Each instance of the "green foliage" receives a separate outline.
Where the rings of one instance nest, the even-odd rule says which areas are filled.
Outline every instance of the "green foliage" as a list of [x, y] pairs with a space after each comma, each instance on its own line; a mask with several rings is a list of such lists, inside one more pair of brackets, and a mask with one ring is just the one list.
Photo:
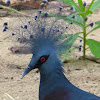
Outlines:
[[88, 32], [87, 31], [87, 35], [96, 30], [100, 28], [100, 21], [98, 21], [94, 23], [98, 25], [92, 29]]
[[[73, 35], [71, 34], [65, 34], [60, 37], [60, 38], [64, 39], [65, 39], [64, 42], [63, 41], [62, 46], [66, 47], [65, 46], [67, 47], [65, 48], [64, 48], [60, 51], [62, 52], [58, 52], [60, 53], [58, 54], [60, 58], [62, 55], [62, 54], [66, 53], [65, 55], [68, 54], [66, 55], [70, 55], [71, 52], [67, 52], [67, 54], [66, 51], [67, 51], [71, 48], [73, 44], [76, 40], [79, 34], [80, 33], [77, 33]], [[68, 36], [68, 39], [66, 39], [65, 40], [66, 36]], [[65, 60], [65, 57], [62, 59]], [[71, 49], [70, 51], [72, 51]]]
[[73, 6], [76, 10], [76, 11], [80, 12], [80, 10], [76, 3], [75, 4], [74, 0], [60, 0], [63, 2], [71, 6], [72, 8]]
[[[75, 0], [60, 0], [63, 2], [71, 6], [72, 7], [74, 7], [76, 11], [76, 12], [72, 14], [74, 15], [67, 16], [68, 17], [64, 16], [51, 14], [48, 16], [57, 17], [66, 21], [67, 22], [72, 22], [82, 28], [82, 30], [81, 34], [83, 34], [83, 36], [81, 37], [83, 40], [83, 55], [84, 61], [86, 56], [86, 52], [87, 48], [86, 50], [86, 44], [90, 49], [90, 50], [94, 56], [98, 57], [99, 59], [100, 57], [99, 51], [100, 49], [100, 44], [99, 42], [92, 39], [87, 39], [87, 37], [90, 33], [95, 31], [96, 30], [100, 28], [100, 21], [94, 22], [88, 24], [86, 20], [87, 19], [89, 19], [90, 15], [97, 9], [100, 7], [100, 0], [92, 0], [92, 1], [88, 7], [87, 7], [83, 4], [85, 3], [81, 1], [83, 0], [78, 0], [78, 4], [73, 1]], [[87, 28], [90, 27], [91, 27], [91, 29], [88, 33], [87, 31]], [[72, 19], [72, 16], [75, 15], [76, 16], [75, 19]], [[68, 54], [66, 54], [64, 58], [66, 58]], [[97, 46], [99, 47], [96, 47]]]
[[[49, 14], [48, 16], [53, 17], [59, 17], [57, 18], [62, 19], [69, 23], [73, 22], [75, 24], [81, 27], [83, 27], [81, 21], [82, 23], [82, 19], [79, 15], [75, 15], [77, 16], [77, 19], [72, 19], [72, 15], [68, 16], [68, 17], [57, 15], [53, 14]], [[79, 19], [79, 20], [78, 21], [78, 19]]]
[[72, 48], [71, 47], [70, 52], [66, 52], [63, 57], [62, 56], [61, 62], [64, 62], [69, 55], [70, 57], [71, 52], [76, 48]]
[[85, 7], [83, 7], [83, 2], [80, 0], [78, 0], [79, 8], [80, 6], [81, 11], [85, 11]]
[[89, 47], [91, 51], [96, 57], [100, 58], [100, 42], [97, 41], [92, 39], [87, 39], [87, 44]]
[[92, 12], [93, 12], [100, 7], [100, 0], [96, 0], [98, 1], [94, 2], [90, 9]]

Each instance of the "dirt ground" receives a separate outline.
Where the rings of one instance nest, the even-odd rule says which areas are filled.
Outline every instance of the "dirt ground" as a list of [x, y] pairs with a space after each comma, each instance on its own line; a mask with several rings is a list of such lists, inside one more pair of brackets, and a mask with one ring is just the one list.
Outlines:
[[[12, 43], [7, 37], [9, 33], [3, 32], [2, 31], [2, 27], [3, 23], [7, 21], [8, 22], [13, 25], [15, 17], [11, 17], [13, 18], [6, 16], [8, 17], [0, 17], [0, 100], [38, 100], [38, 96], [39, 80], [39, 73], [36, 73], [36, 70], [31, 71], [31, 72], [22, 79], [21, 80], [21, 75], [29, 63], [32, 55], [30, 54], [12, 54], [8, 49], [10, 46], [11, 48]], [[98, 96], [100, 96], [100, 62], [97, 63], [93, 61], [87, 60], [86, 61], [80, 60], [74, 57], [76, 54], [79, 58], [82, 54], [82, 53], [83, 52], [79, 53], [77, 51], [73, 53], [75, 55], [70, 57], [70, 62], [64, 64], [65, 74], [68, 79], [76, 86], [84, 90], [92, 93]], [[89, 22], [100, 20], [100, 9], [98, 9], [98, 10], [94, 12], [94, 14], [90, 16]], [[90, 35], [89, 34], [88, 38], [92, 38], [96, 40], [100, 41], [100, 29], [98, 30], [97, 30]], [[89, 50], [87, 50], [87, 55], [91, 57], [92, 54], [91, 54]], [[36, 12], [35, 10], [34, 12]]]

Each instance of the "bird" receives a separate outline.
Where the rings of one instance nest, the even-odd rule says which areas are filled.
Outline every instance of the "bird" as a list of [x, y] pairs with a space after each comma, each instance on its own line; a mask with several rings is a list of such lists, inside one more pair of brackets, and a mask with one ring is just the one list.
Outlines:
[[[50, 21], [52, 20], [47, 18], [48, 14], [46, 11], [43, 16], [42, 14], [41, 16], [41, 10], [38, 11], [38, 16], [35, 16], [34, 19], [35, 22], [33, 22], [33, 18], [32, 16], [32, 21], [28, 21], [27, 28], [21, 27], [22, 28], [23, 28], [22, 33], [22, 38], [24, 33], [25, 34], [28, 33], [29, 37], [31, 34], [31, 37], [27, 39], [26, 43], [27, 43], [30, 48], [31, 54], [32, 52], [32, 57], [30, 63], [22, 74], [22, 78], [32, 70], [34, 69], [38, 69], [40, 73], [40, 77], [39, 94], [39, 100], [100, 100], [100, 97], [80, 89], [74, 85], [68, 80], [64, 74], [63, 64], [60, 59], [59, 56], [60, 54], [66, 50], [68, 52], [72, 45], [69, 41], [70, 38], [74, 38], [72, 34], [64, 34], [61, 32], [65, 31], [61, 23], [61, 25], [58, 24], [59, 20], [57, 19], [53, 20], [53, 21], [51, 24]], [[64, 38], [62, 37], [67, 36]], [[67, 28], [68, 30], [68, 25]], [[29, 30], [28, 28], [29, 26]], [[20, 34], [21, 36], [21, 33]]]

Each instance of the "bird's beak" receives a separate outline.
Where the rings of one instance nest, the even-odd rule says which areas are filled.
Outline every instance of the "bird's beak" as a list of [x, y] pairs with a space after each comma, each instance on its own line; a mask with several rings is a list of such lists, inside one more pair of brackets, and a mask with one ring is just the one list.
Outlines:
[[30, 63], [23, 73], [22, 74], [22, 78], [32, 70], [36, 68], [37, 68], [37, 66], [34, 59], [34, 56], [32, 56]]
[[32, 70], [32, 69], [29, 65], [22, 74], [22, 78]]

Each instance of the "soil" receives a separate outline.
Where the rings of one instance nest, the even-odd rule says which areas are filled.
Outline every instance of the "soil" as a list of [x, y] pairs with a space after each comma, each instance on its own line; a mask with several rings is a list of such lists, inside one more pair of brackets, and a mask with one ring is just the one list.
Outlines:
[[[12, 46], [12, 43], [9, 38], [9, 33], [5, 32], [2, 32], [2, 26], [4, 22], [8, 22], [13, 25], [15, 22], [16, 17], [7, 16], [5, 17], [0, 17], [0, 100], [38, 100], [38, 94], [39, 82], [40, 76], [39, 78], [39, 73], [36, 72], [36, 70], [31, 71], [31, 72], [22, 79], [21, 80], [21, 75], [29, 63], [32, 55], [30, 54], [13, 54], [8, 48]], [[100, 64], [99, 60], [97, 64], [96, 59], [92, 54], [91, 54], [89, 50], [87, 50], [87, 55], [90, 59], [92, 57], [96, 60], [90, 61], [92, 60], [79, 60], [79, 58], [82, 54], [82, 52], [80, 52], [80, 53], [76, 50], [72, 56], [68, 58], [70, 62], [64, 63], [65, 74], [71, 83], [80, 88], [84, 90], [94, 94], [98, 96], [100, 96]], [[100, 9], [99, 9], [93, 13], [88, 21], [89, 22], [100, 20]], [[96, 40], [100, 41], [100, 29], [97, 30], [88, 36], [88, 38], [92, 38]], [[79, 57], [77, 58], [76, 59], [76, 54]], [[33, 11], [36, 12], [36, 10]]]

